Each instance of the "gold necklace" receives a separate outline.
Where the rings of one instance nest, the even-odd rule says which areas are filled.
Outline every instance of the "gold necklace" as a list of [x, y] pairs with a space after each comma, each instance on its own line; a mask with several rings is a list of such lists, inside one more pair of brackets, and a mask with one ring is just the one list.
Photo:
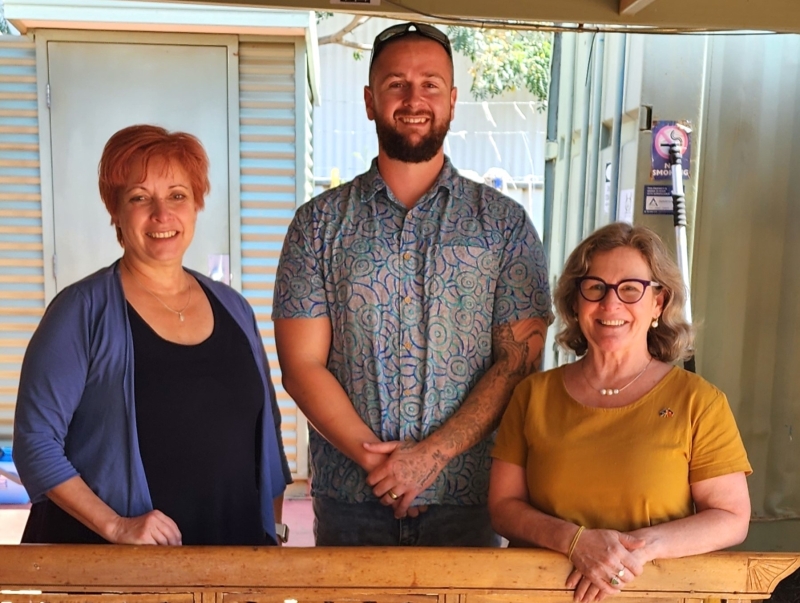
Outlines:
[[179, 310], [174, 309], [167, 304], [157, 295], [143, 284], [139, 280], [128, 266], [123, 263], [123, 265], [137, 284], [143, 289], [151, 295], [168, 310], [178, 315], [181, 322], [186, 321], [183, 313], [188, 307], [192, 299], [193, 289], [188, 281], [188, 278], [185, 271], [183, 271], [184, 276], [184, 280], [187, 284], [189, 288], [189, 296], [185, 305]]
[[621, 388], [596, 388], [591, 384], [585, 371], [585, 361], [581, 361], [581, 371], [583, 376], [590, 388], [594, 389], [604, 396], [608, 396], [617, 395], [623, 391], [635, 382], [646, 372], [653, 360], [652, 356], [641, 372], [636, 375], [633, 379]]

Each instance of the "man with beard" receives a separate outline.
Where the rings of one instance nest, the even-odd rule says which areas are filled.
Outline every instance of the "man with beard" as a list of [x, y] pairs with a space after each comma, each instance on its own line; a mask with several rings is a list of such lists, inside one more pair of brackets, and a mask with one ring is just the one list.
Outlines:
[[310, 437], [316, 545], [490, 546], [497, 543], [486, 508], [491, 438], [514, 387], [524, 376], [539, 368], [547, 327], [552, 320], [546, 264], [541, 243], [522, 206], [493, 189], [460, 177], [442, 150], [456, 104], [451, 44], [443, 32], [426, 24], [404, 23], [386, 29], [375, 38], [364, 96], [368, 118], [376, 123], [380, 151], [368, 172], [311, 200], [298, 210], [285, 240], [276, 280], [273, 314], [283, 385], [313, 425]]

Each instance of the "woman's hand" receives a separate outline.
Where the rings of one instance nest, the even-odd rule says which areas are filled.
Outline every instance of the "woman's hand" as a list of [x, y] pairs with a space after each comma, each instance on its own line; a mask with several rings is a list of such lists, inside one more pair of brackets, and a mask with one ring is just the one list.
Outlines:
[[182, 537], [179, 529], [173, 520], [157, 509], [137, 517], [127, 518], [119, 515], [90, 489], [80, 476], [75, 476], [50, 490], [47, 494], [52, 501], [87, 527], [111, 543], [122, 544], [182, 545]]
[[154, 510], [143, 515], [131, 518], [117, 517], [112, 523], [107, 534], [104, 535], [106, 539], [115, 544], [154, 545], [182, 545], [182, 537], [177, 524], [169, 517], [160, 511]]
[[603, 600], [607, 596], [619, 593], [622, 588], [642, 573], [643, 568], [639, 556], [634, 553], [646, 545], [644, 540], [613, 530], [589, 529], [582, 533], [574, 549], [571, 560], [576, 568], [567, 579], [566, 586], [575, 590], [574, 601], [584, 603]]
[[[589, 603], [601, 601], [611, 595], [606, 590], [602, 590], [588, 578], [584, 576], [577, 570], [573, 570], [568, 579], [567, 584], [569, 588], [573, 588], [569, 582], [575, 582], [573, 601]], [[620, 587], [614, 587], [612, 594], [616, 594], [620, 592]]]

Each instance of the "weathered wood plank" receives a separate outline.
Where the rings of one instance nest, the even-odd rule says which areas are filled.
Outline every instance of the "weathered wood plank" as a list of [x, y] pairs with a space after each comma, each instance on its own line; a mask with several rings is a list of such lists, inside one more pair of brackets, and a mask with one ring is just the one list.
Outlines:
[[[79, 595], [80, 603], [195, 603], [195, 596], [191, 593], [181, 594], [115, 594]], [[27, 594], [11, 594], [3, 593], [0, 597], [3, 603], [78, 603], [77, 595], [65, 593]]]
[[[298, 598], [294, 594], [321, 595], [324, 601], [335, 601], [335, 593], [369, 592], [369, 601], [378, 601], [378, 596], [401, 596], [461, 594], [467, 598], [459, 603], [498, 603], [506, 601], [535, 601], [552, 603], [570, 598], [563, 584], [571, 568], [563, 555], [547, 551], [518, 549], [326, 548], [154, 547], [50, 546], [0, 546], [0, 590], [36, 589], [48, 592], [182, 592], [212, 589], [233, 603], [232, 593], [248, 592], [266, 597]], [[751, 600], [767, 598], [779, 580], [800, 566], [799, 554], [729, 552], [649, 563], [643, 574], [619, 597], [630, 603], [636, 599], [673, 601], [710, 598]]]

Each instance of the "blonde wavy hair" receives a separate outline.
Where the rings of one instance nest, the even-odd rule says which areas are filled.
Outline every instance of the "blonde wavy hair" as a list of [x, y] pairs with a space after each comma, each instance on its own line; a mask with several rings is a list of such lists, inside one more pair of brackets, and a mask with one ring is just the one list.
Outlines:
[[654, 281], [661, 284], [660, 291], [664, 293], [664, 304], [658, 327], [648, 329], [647, 342], [649, 353], [658, 360], [669, 362], [689, 358], [693, 354], [694, 328], [684, 320], [685, 289], [679, 269], [658, 235], [646, 227], [617, 222], [612, 223], [597, 230], [579, 244], [570, 255], [554, 290], [554, 302], [561, 326], [556, 338], [557, 343], [581, 356], [588, 351], [588, 343], [580, 328], [575, 310], [579, 293], [577, 278], [587, 275], [593, 256], [599, 252], [605, 252], [621, 247], [628, 247], [640, 252], [648, 265]]

